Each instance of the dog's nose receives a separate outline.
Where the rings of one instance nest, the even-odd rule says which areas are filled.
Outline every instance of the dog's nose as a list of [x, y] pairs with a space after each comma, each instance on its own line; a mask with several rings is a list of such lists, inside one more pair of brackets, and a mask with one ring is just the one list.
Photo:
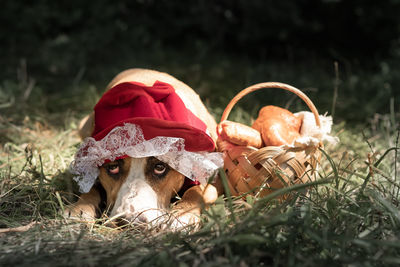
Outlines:
[[116, 219], [113, 222], [116, 227], [121, 227], [125, 226], [129, 224], [129, 221], [124, 217], [120, 217]]
[[139, 214], [129, 218], [125, 216], [122, 216], [116, 219], [115, 220], [114, 222], [117, 227], [122, 227], [132, 223], [135, 225], [146, 224], [150, 221], [148, 219], [145, 215], [141, 214]]
[[138, 214], [134, 219], [135, 222], [144, 223], [148, 223], [149, 221], [147, 217], [148, 216], [146, 216], [143, 214]]

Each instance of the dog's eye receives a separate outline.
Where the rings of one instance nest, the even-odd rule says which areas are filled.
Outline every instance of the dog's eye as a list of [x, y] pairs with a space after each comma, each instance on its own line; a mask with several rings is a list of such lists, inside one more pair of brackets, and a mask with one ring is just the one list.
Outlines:
[[119, 169], [119, 165], [117, 164], [109, 164], [107, 167], [107, 171], [111, 174], [118, 174], [120, 170]]
[[155, 179], [156, 180], [160, 180], [164, 178], [168, 173], [170, 169], [170, 167], [165, 163], [159, 160], [154, 157], [149, 157], [146, 164], [145, 173], [146, 177]]
[[154, 167], [154, 171], [153, 169], [154, 174], [159, 176], [160, 175], [164, 174], [166, 170], [167, 169], [165, 165], [161, 163], [156, 164]]

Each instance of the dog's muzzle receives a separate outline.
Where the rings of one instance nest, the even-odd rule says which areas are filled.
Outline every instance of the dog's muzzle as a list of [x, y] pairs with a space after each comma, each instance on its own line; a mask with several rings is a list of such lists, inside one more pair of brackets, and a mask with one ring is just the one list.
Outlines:
[[148, 183], [143, 179], [139, 179], [132, 181], [127, 181], [121, 188], [119, 192], [114, 206], [111, 213], [111, 218], [118, 218], [118, 220], [127, 222], [150, 223], [156, 222], [164, 213], [158, 202], [158, 197], [156, 193]]

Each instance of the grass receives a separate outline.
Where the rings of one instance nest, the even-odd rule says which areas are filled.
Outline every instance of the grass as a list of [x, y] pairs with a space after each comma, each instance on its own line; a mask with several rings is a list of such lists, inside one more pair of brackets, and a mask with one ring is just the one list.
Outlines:
[[[100, 95], [97, 85], [83, 79], [63, 86], [66, 90], [46, 94], [46, 89], [40, 88], [40, 80], [31, 83], [28, 74], [15, 81], [6, 79], [0, 85], [0, 229], [26, 225], [33, 221], [38, 223], [25, 232], [0, 233], [0, 266], [15, 265], [44, 266], [48, 265], [85, 266], [107, 265], [174, 266], [308, 266], [335, 265], [370, 266], [395, 265], [400, 264], [400, 219], [399, 202], [400, 198], [399, 129], [400, 114], [394, 107], [386, 114], [372, 116], [368, 123], [357, 123], [340, 116], [333, 132], [342, 140], [336, 147], [325, 147], [322, 164], [318, 172], [319, 179], [313, 184], [289, 187], [273, 194], [289, 193], [292, 197], [282, 203], [269, 196], [257, 200], [250, 198], [246, 201], [221, 197], [203, 216], [199, 231], [159, 232], [154, 229], [144, 231], [133, 227], [120, 231], [105, 226], [100, 223], [91, 225], [65, 221], [59, 214], [64, 205], [75, 200], [77, 191], [68, 167], [80, 141], [75, 132], [80, 118], [89, 111]], [[222, 113], [222, 108], [237, 90], [250, 83], [260, 81], [262, 74], [274, 67], [267, 65], [253, 66], [246, 70], [246, 74], [240, 74], [228, 65], [236, 62], [222, 61], [209, 70], [201, 66], [196, 69], [191, 65], [188, 70], [192, 75], [185, 74], [186, 69], [180, 65], [161, 66], [198, 89], [217, 117]], [[235, 110], [230, 119], [249, 123], [259, 105], [266, 104], [257, 102], [257, 97], [267, 98], [262, 93], [255, 97], [251, 97]], [[335, 113], [340, 115], [342, 108], [346, 109], [349, 103], [339, 97], [347, 92], [341, 88], [354, 86], [354, 79], [335, 80], [333, 73], [320, 76], [321, 81], [329, 77], [337, 82]], [[303, 70], [288, 68], [283, 80], [308, 85], [329, 83], [312, 80], [320, 71], [306, 75]], [[304, 87], [316, 100], [317, 107], [330, 108], [332, 104], [329, 92]], [[288, 103], [293, 108], [302, 108], [301, 104], [284, 95], [283, 98], [267, 95], [272, 102]], [[279, 78], [280, 69], [265, 79], [274, 80]], [[371, 77], [377, 85], [379, 75]], [[219, 93], [211, 94], [217, 87]]]

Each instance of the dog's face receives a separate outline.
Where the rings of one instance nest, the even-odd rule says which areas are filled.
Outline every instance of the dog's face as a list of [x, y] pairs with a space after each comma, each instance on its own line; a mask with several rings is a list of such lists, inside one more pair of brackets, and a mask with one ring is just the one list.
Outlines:
[[169, 207], [171, 198], [180, 190], [184, 182], [185, 177], [173, 169], [163, 162], [153, 157], [143, 158], [134, 158], [128, 157], [107, 163], [100, 167], [100, 172], [99, 179], [107, 194], [107, 205], [112, 208], [110, 217], [117, 216], [128, 221], [141, 222], [150, 222], [156, 219], [163, 214], [163, 211]]

